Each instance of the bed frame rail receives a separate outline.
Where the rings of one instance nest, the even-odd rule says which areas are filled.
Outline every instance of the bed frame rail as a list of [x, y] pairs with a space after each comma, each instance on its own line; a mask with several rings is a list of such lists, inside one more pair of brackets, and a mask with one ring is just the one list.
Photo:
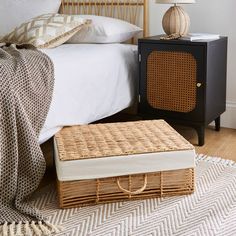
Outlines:
[[66, 14], [91, 14], [111, 17], [121, 19], [129, 22], [143, 28], [143, 36], [148, 36], [148, 0], [62, 0], [60, 12]]

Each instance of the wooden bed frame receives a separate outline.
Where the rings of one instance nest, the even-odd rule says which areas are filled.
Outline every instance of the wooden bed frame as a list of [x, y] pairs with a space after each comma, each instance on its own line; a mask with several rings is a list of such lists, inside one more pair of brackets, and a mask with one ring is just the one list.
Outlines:
[[60, 9], [60, 13], [69, 14], [78, 14], [99, 15], [104, 16], [121, 19], [136, 25], [143, 28], [143, 35], [144, 37], [148, 36], [148, 16], [148, 0], [62, 0], [61, 8]]

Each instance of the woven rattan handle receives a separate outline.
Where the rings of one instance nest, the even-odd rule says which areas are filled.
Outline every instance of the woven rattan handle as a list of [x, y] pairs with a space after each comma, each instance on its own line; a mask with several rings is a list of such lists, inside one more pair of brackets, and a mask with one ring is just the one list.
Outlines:
[[136, 195], [141, 193], [146, 189], [147, 183], [147, 176], [145, 173], [144, 178], [144, 185], [139, 189], [135, 191], [130, 191], [126, 189], [125, 189], [121, 186], [119, 178], [117, 178], [117, 185], [120, 190], [125, 193], [132, 195]]

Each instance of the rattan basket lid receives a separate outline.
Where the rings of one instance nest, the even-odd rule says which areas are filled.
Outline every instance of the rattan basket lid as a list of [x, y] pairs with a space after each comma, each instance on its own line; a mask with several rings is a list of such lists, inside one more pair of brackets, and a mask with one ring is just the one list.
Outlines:
[[84, 125], [68, 127], [63, 128], [62, 130], [55, 135], [55, 143], [60, 160], [64, 161], [104, 157], [117, 156], [121, 156], [133, 154], [137, 154], [172, 151], [191, 150], [195, 148], [170, 126], [163, 120], [150, 120], [148, 121], [139, 121], [131, 122], [96, 124]]

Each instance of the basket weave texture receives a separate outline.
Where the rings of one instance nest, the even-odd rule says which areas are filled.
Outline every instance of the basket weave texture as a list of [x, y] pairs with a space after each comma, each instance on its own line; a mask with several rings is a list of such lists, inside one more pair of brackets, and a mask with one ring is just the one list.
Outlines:
[[163, 120], [151, 120], [147, 121], [126, 122], [118, 123], [95, 124], [67, 127], [63, 129], [58, 133], [56, 134], [55, 138], [59, 154], [59, 158], [63, 161], [96, 158], [115, 156], [160, 152], [180, 150], [191, 150], [195, 148]]
[[[195, 148], [163, 120], [153, 120], [151, 121], [145, 121], [118, 123], [85, 125], [63, 128], [55, 137], [55, 142], [60, 160], [65, 161], [89, 158], [98, 158], [108, 156], [113, 156], [146, 153], [171, 151], [178, 150], [192, 150]], [[105, 203], [128, 200], [132, 200], [188, 194], [194, 192], [194, 167], [188, 169], [184, 169], [151, 173], [147, 173], [98, 179], [67, 181], [58, 181], [58, 186], [59, 206], [62, 208], [70, 208]]]
[[189, 112], [195, 109], [197, 100], [197, 64], [196, 60], [191, 53], [186, 52], [164, 51], [154, 51], [148, 56], [147, 63], [147, 98], [148, 102], [153, 108], [171, 111], [182, 112]]
[[[194, 193], [194, 168], [189, 169], [184, 169], [180, 170], [151, 173], [144, 175], [141, 174], [117, 177], [89, 180], [71, 181], [58, 181], [58, 188], [59, 204], [60, 208], [67, 208], [80, 207], [92, 205], [123, 201], [140, 200], [150, 198], [176, 196]], [[147, 184], [144, 190], [138, 194], [130, 194], [121, 190], [116, 183], [118, 179], [121, 186], [131, 192], [136, 191], [144, 186], [144, 179], [146, 175], [147, 178]]]

